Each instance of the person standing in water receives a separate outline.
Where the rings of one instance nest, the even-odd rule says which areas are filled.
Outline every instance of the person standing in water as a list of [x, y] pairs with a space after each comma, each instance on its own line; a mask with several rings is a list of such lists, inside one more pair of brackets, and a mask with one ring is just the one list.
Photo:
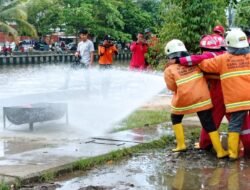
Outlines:
[[[206, 59], [212, 58], [219, 55], [225, 53], [224, 48], [225, 48], [224, 41], [220, 41], [222, 40], [220, 36], [212, 34], [213, 35], [204, 35], [200, 41], [200, 46], [202, 53], [203, 54], [193, 55], [174, 59], [167, 61], [170, 63], [169, 64], [177, 62], [185, 66], [192, 66], [197, 65], [202, 61]], [[211, 74], [206, 74], [204, 75], [207, 81], [209, 87], [211, 99], [213, 104], [212, 113], [213, 119], [217, 129], [220, 127], [223, 118], [225, 115], [229, 121], [229, 114], [226, 114], [226, 111], [224, 103], [220, 79], [218, 75], [209, 73]], [[209, 136], [206, 131], [203, 129], [201, 131], [199, 143], [196, 143], [195, 146], [197, 148], [208, 150], [213, 147]]]
[[231, 114], [228, 129], [228, 147], [229, 157], [232, 161], [238, 159], [239, 145], [239, 141], [241, 129], [246, 115], [250, 108], [250, 94], [245, 91], [250, 85], [250, 51], [249, 46], [246, 35], [243, 31], [239, 30], [233, 30], [227, 33], [226, 40], [227, 51], [228, 52], [211, 59], [203, 60], [198, 66], [205, 72], [212, 73], [216, 73], [220, 75], [222, 89], [226, 112]]
[[[167, 87], [174, 93], [171, 104], [171, 120], [173, 125], [173, 129], [175, 134], [177, 143], [177, 147], [171, 151], [178, 152], [187, 150], [185, 142], [184, 133], [182, 124], [182, 120], [185, 114], [196, 113], [197, 114], [203, 127], [209, 135], [211, 139], [214, 148], [217, 154], [217, 158], [223, 158], [228, 156], [228, 152], [224, 150], [221, 144], [219, 134], [214, 123], [212, 116], [211, 108], [213, 107], [212, 104], [208, 87], [205, 79], [201, 71], [198, 66], [194, 66], [188, 67], [176, 63], [170, 65], [165, 69], [164, 73], [164, 77]], [[185, 46], [182, 41], [175, 39], [167, 43], [165, 50], [166, 55], [171, 59], [179, 58], [184, 57], [189, 55], [187, 51]]]

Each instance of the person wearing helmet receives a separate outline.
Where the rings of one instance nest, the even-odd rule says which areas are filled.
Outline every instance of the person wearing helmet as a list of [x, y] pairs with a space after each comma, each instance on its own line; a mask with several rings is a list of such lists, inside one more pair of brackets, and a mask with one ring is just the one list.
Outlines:
[[[225, 45], [224, 44], [224, 40], [220, 39], [223, 37], [212, 35], [204, 35], [200, 41], [200, 46], [202, 53], [203, 54], [197, 55], [193, 55], [179, 58], [179, 59], [174, 60], [170, 60], [170, 62], [174, 62], [176, 61], [180, 63], [181, 65], [190, 66], [199, 64], [202, 60], [212, 58], [219, 55], [223, 54], [225, 51], [223, 50]], [[225, 108], [222, 91], [221, 87], [221, 83], [218, 75], [205, 74], [209, 87], [210, 95], [211, 95], [212, 103], [214, 106], [212, 109], [212, 113], [213, 119], [217, 129], [219, 128], [221, 123], [224, 116], [229, 120], [229, 114], [226, 114]], [[195, 144], [195, 147], [201, 149], [208, 150], [212, 147], [212, 143], [209, 136], [206, 131], [202, 128], [199, 141], [200, 142]]]
[[223, 37], [224, 37], [225, 31], [224, 27], [220, 25], [218, 25], [214, 27], [213, 30], [214, 33], [219, 35]]
[[220, 75], [220, 78], [222, 87], [223, 97], [226, 109], [226, 112], [231, 114], [228, 129], [228, 147], [229, 157], [232, 161], [238, 158], [239, 142], [239, 136], [244, 119], [247, 113], [250, 108], [250, 94], [246, 93], [246, 89], [250, 86], [250, 58], [249, 43], [248, 45], [246, 34], [240, 30], [234, 30], [227, 33], [226, 39], [227, 53], [223, 54], [211, 59], [204, 60], [198, 65], [202, 70], [209, 73], [216, 73]]
[[105, 35], [104, 40], [103, 38], [103, 43], [98, 46], [99, 63], [99, 66], [105, 68], [110, 68], [113, 62], [113, 55], [117, 55], [118, 53], [118, 51], [115, 45], [112, 43], [111, 38], [109, 35]]
[[[208, 132], [211, 138], [213, 146], [217, 153], [217, 158], [223, 158], [229, 154], [223, 149], [219, 138], [219, 134], [216, 128], [212, 118], [212, 111], [211, 113], [212, 104], [207, 84], [202, 72], [201, 71], [198, 66], [194, 66], [188, 67], [175, 63], [170, 65], [165, 69], [164, 73], [164, 77], [167, 87], [174, 93], [171, 104], [171, 120], [173, 125], [173, 129], [175, 133], [177, 143], [177, 147], [172, 151], [185, 151], [186, 147], [182, 123], [182, 120], [185, 114], [197, 113], [203, 128]], [[166, 55], [171, 59], [180, 58], [188, 55], [186, 48], [182, 41], [175, 39], [167, 43], [165, 50]]]

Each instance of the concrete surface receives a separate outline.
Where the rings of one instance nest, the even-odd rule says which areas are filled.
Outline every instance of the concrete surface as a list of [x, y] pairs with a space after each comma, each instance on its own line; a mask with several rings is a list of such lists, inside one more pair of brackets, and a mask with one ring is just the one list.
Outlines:
[[[61, 141], [48, 141], [43, 138], [36, 138], [36, 136], [27, 138], [25, 136], [19, 135], [12, 136], [8, 135], [5, 138], [2, 134], [0, 137], [0, 180], [9, 183], [14, 182], [17, 180], [27, 180], [34, 177], [39, 177], [44, 173], [50, 171], [56, 172], [71, 166], [69, 165], [78, 160], [107, 154], [109, 152], [131, 147], [141, 143], [150, 142], [159, 138], [166, 134], [167, 130], [160, 126], [154, 129], [137, 129], [108, 134], [96, 137], [77, 139], [65, 139]], [[169, 109], [169, 106], [171, 98], [170, 96], [159, 94], [140, 108], [143, 109]], [[186, 117], [183, 124], [193, 122], [194, 125], [200, 125], [197, 117]], [[163, 126], [171, 126], [171, 123], [167, 123]]]
[[[149, 131], [140, 129], [109, 134], [103, 136], [90, 138], [62, 144], [58, 145], [52, 144], [48, 144], [43, 148], [40, 147], [28, 150], [20, 151], [9, 153], [7, 147], [2, 148], [2, 155], [0, 158], [0, 180], [7, 182], [12, 182], [19, 179], [24, 180], [35, 177], [39, 177], [42, 173], [50, 171], [59, 171], [66, 168], [70, 166], [70, 164], [80, 159], [89, 158], [97, 156], [104, 155], [112, 151], [115, 151], [120, 149], [127, 148], [143, 143], [152, 141], [158, 139], [163, 135], [165, 130], [160, 128], [157, 128]], [[5, 141], [4, 145], [17, 143], [21, 147], [25, 146], [27, 145], [16, 139]]]

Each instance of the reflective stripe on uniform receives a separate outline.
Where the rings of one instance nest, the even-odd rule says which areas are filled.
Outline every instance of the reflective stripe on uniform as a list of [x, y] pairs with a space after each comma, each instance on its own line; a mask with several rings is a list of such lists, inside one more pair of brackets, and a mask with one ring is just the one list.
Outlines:
[[214, 56], [212, 57], [216, 57], [217, 56], [216, 53], [213, 52], [209, 52]]
[[249, 75], [250, 74], [250, 70], [244, 70], [242, 71], [238, 71], [230, 72], [220, 75], [221, 80], [228, 78], [235, 77], [236, 76]]
[[192, 61], [191, 56], [187, 56], [186, 59], [188, 63], [188, 66], [191, 66], [192, 65]]
[[238, 102], [227, 104], [225, 104], [227, 110], [228, 109], [235, 108], [245, 106], [250, 106], [250, 101], [241, 101], [243, 102]]
[[190, 76], [182, 79], [176, 80], [177, 87], [178, 86], [182, 84], [186, 83], [190, 81], [198, 78], [202, 78], [203, 77], [203, 73], [197, 73], [195, 74]]
[[250, 129], [245, 130], [241, 131], [241, 135], [245, 135], [250, 134]]
[[174, 111], [186, 111], [192, 109], [194, 109], [209, 105], [211, 104], [211, 99], [208, 99], [208, 100], [194, 104], [189, 106], [183, 107], [177, 107], [171, 106]]

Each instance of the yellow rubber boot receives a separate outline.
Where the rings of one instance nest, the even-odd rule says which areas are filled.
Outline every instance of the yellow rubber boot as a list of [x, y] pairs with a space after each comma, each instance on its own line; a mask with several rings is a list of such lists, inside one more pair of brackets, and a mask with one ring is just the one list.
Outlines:
[[229, 158], [233, 160], [234, 160], [238, 159], [239, 143], [239, 133], [237, 132], [229, 132], [228, 135], [228, 146]]
[[185, 141], [184, 137], [184, 133], [182, 124], [180, 123], [181, 124], [177, 124], [173, 125], [173, 129], [175, 133], [177, 143], [177, 147], [174, 149], [171, 150], [174, 152], [178, 152], [187, 150], [186, 149]]
[[218, 131], [212, 131], [214, 132], [210, 132], [209, 135], [213, 145], [213, 147], [215, 150], [217, 154], [217, 158], [223, 158], [227, 156], [228, 156], [228, 152], [224, 150], [220, 141], [220, 139]]

